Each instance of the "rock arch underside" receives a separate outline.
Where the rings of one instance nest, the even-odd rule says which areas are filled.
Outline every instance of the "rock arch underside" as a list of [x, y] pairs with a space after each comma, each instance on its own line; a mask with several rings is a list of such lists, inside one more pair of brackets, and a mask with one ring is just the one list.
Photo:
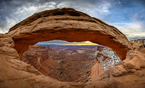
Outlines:
[[[0, 76], [1, 74], [0, 81], [0, 88], [126, 88], [130, 87], [135, 88], [144, 88], [145, 86], [145, 49], [141, 47], [140, 48], [141, 44], [136, 43], [132, 43], [127, 39], [125, 35], [116, 28], [107, 24], [100, 20], [96, 18], [91, 17], [88, 15], [70, 8], [65, 8], [61, 9], [49, 10], [34, 14], [26, 19], [17, 24], [10, 29], [8, 33], [4, 34], [0, 34]], [[91, 78], [88, 82], [84, 83], [66, 82], [62, 82], [57, 80], [50, 77], [47, 77], [42, 74], [32, 66], [20, 60], [24, 51], [30, 46], [28, 45], [33, 45], [41, 41], [48, 41], [51, 40], [65, 40], [70, 42], [74, 42], [89, 41], [110, 47], [114, 51], [116, 52], [122, 61], [122, 62], [114, 66], [108, 70], [104, 72], [101, 76]]]

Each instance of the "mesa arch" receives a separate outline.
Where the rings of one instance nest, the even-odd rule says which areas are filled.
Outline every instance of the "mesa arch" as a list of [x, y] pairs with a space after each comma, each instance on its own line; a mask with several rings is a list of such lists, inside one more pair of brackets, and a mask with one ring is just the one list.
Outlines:
[[21, 59], [23, 53], [28, 47], [30, 45], [36, 44], [36, 43], [41, 41], [58, 40], [65, 40], [70, 42], [74, 42], [89, 41], [103, 45], [107, 46], [111, 48], [117, 53], [121, 60], [124, 60], [126, 56], [126, 54], [131, 48], [131, 44], [123, 33], [122, 33], [116, 28], [107, 24], [100, 20], [89, 16], [89, 15], [86, 14], [75, 10], [70, 8], [62, 8], [64, 9], [59, 9], [43, 11], [43, 12], [36, 13], [24, 20], [14, 26], [9, 30], [8, 35], [9, 35], [13, 38], [15, 46], [15, 48], [18, 52]]

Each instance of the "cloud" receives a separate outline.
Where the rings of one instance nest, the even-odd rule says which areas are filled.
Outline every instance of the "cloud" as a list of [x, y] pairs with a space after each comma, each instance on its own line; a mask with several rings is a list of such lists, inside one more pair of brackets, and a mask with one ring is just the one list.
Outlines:
[[[42, 4], [41, 4], [37, 6], [29, 4], [25, 6], [20, 7], [15, 9], [15, 12], [11, 13], [9, 16], [7, 15], [4, 17], [5, 19], [3, 23], [1, 21], [0, 27], [1, 25], [1, 29], [2, 29], [4, 33], [8, 32], [9, 29], [17, 23], [21, 21], [34, 14], [35, 13], [45, 10], [55, 9], [53, 8], [55, 8], [54, 4], [55, 6], [55, 2], [47, 2]], [[17, 4], [20, 3], [22, 2], [17, 2]]]
[[145, 35], [141, 34], [144, 33], [145, 29], [145, 26], [142, 24], [145, 24], [145, 15], [144, 17], [145, 11], [145, 0], [102, 0], [0, 0], [0, 25], [1, 31], [2, 29], [4, 33], [8, 32], [9, 28], [16, 24], [17, 23], [34, 14], [35, 13], [45, 10], [49, 10], [51, 9], [67, 7], [69, 8], [73, 8], [77, 10], [81, 11], [88, 14], [89, 15], [100, 19], [110, 24], [115, 26], [121, 31], [129, 38], [134, 38], [138, 36], [140, 37]]
[[131, 40], [131, 39], [135, 39], [141, 37], [145, 37], [145, 32], [144, 28], [145, 28], [142, 22], [134, 22], [132, 23], [114, 23], [115, 26], [122, 32]]
[[98, 45], [98, 44], [90, 42], [91, 41], [87, 41], [77, 42], [69, 42], [61, 40], [52, 40], [54, 41], [49, 41], [39, 42], [36, 44], [34, 45], [41, 45], [45, 44], [52, 45], [52, 44], [59, 45]]
[[11, 18], [5, 17], [6, 21], [7, 22], [5, 22], [1, 25], [1, 29], [3, 33], [6, 33], [10, 27], [14, 26], [17, 22], [13, 19]]
[[76, 44], [76, 42], [69, 42], [61, 40], [54, 40], [50, 41], [39, 42], [36, 44], [57, 44], [61, 45], [68, 44]]
[[55, 9], [55, 6], [53, 6], [57, 3], [53, 2], [48, 2], [41, 4], [37, 6], [33, 5], [21, 6], [23, 7], [17, 8], [16, 13], [15, 11], [13, 15], [12, 13], [12, 17], [15, 18], [13, 17], [17, 15], [19, 20], [22, 20], [26, 18], [27, 17], [31, 16], [32, 14], [46, 10]]
[[77, 45], [81, 46], [86, 45], [98, 45], [98, 44], [88, 41], [84, 41], [82, 42], [78, 42], [75, 44], [65, 44], [68, 45]]
[[3, 33], [2, 29], [0, 27], [0, 33]]
[[103, 3], [97, 7], [96, 10], [102, 14], [110, 14], [109, 7], [110, 9], [111, 5], [110, 3]]
[[[45, 10], [49, 10], [51, 9], [67, 7], [76, 9], [89, 14], [90, 15], [96, 17], [96, 16], [99, 17], [98, 13], [101, 14], [108, 14], [110, 13], [109, 9], [111, 5], [112, 4], [110, 4], [106, 2], [102, 2], [102, 0], [76, 0], [78, 1], [74, 0], [56, 0], [22, 0], [14, 0], [10, 1], [4, 1], [0, 3], [4, 3], [0, 6], [1, 7], [0, 12], [1, 17], [0, 18], [0, 25], [4, 33], [8, 32], [9, 29], [17, 23], [21, 21], [34, 14], [35, 13], [40, 12]], [[95, 9], [91, 9], [95, 7], [96, 4], [97, 6], [97, 8]], [[3, 24], [2, 22], [3, 20]], [[4, 18], [6, 19], [3, 19]]]
[[86, 0], [82, 1], [84, 0], [79, 0], [75, 1], [77, 0], [71, 0], [73, 1], [67, 0], [69, 1], [63, 1], [57, 5], [57, 8], [65, 8], [63, 7], [69, 8], [73, 8], [80, 11], [84, 12], [90, 15], [90, 16], [99, 17], [99, 14], [105, 14], [103, 15], [110, 14], [110, 11], [109, 10], [111, 6], [110, 2], [109, 1], [111, 0], [103, 2], [102, 0], [88, 0], [90, 1]]

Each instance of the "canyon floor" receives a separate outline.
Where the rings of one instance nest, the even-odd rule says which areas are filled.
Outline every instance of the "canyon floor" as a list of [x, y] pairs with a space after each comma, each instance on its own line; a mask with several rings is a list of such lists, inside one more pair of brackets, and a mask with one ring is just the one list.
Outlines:
[[[117, 58], [118, 62], [121, 61], [117, 55], [111, 49], [104, 46], [99, 45], [93, 46], [69, 46], [59, 45], [57, 46], [29, 46], [29, 47], [24, 53], [22, 59], [25, 62], [32, 65], [42, 73], [47, 76], [54, 78], [60, 81], [75, 82], [86, 82], [88, 81], [90, 76], [97, 72], [95, 75], [99, 77], [102, 73], [103, 72], [109, 68], [106, 67], [111, 67], [116, 63], [115, 58]], [[108, 51], [112, 51], [112, 56], [110, 55], [107, 56]], [[95, 71], [96, 72], [93, 72], [90, 70], [95, 66]], [[109, 63], [108, 63], [104, 61], [109, 61], [107, 60], [113, 60]], [[98, 59], [102, 56], [105, 56], [100, 59]], [[101, 54], [101, 52], [104, 52], [104, 54]], [[96, 62], [98, 66], [96, 66], [95, 65]], [[103, 65], [107, 65], [103, 67]], [[106, 49], [107, 51], [104, 50]], [[112, 57], [115, 56], [117, 57]]]

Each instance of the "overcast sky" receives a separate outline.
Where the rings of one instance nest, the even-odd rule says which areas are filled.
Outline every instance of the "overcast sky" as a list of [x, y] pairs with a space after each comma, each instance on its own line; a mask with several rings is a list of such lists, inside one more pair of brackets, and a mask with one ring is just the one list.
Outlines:
[[21, 21], [37, 12], [43, 11], [44, 10], [48, 10], [57, 8], [61, 8], [66, 7], [73, 8], [80, 11], [87, 13], [89, 15], [97, 18], [100, 19], [105, 22], [116, 27], [122, 32], [130, 39], [137, 38], [145, 38], [145, 0], [0, 0], [0, 33], [4, 33], [8, 32], [9, 28]]

